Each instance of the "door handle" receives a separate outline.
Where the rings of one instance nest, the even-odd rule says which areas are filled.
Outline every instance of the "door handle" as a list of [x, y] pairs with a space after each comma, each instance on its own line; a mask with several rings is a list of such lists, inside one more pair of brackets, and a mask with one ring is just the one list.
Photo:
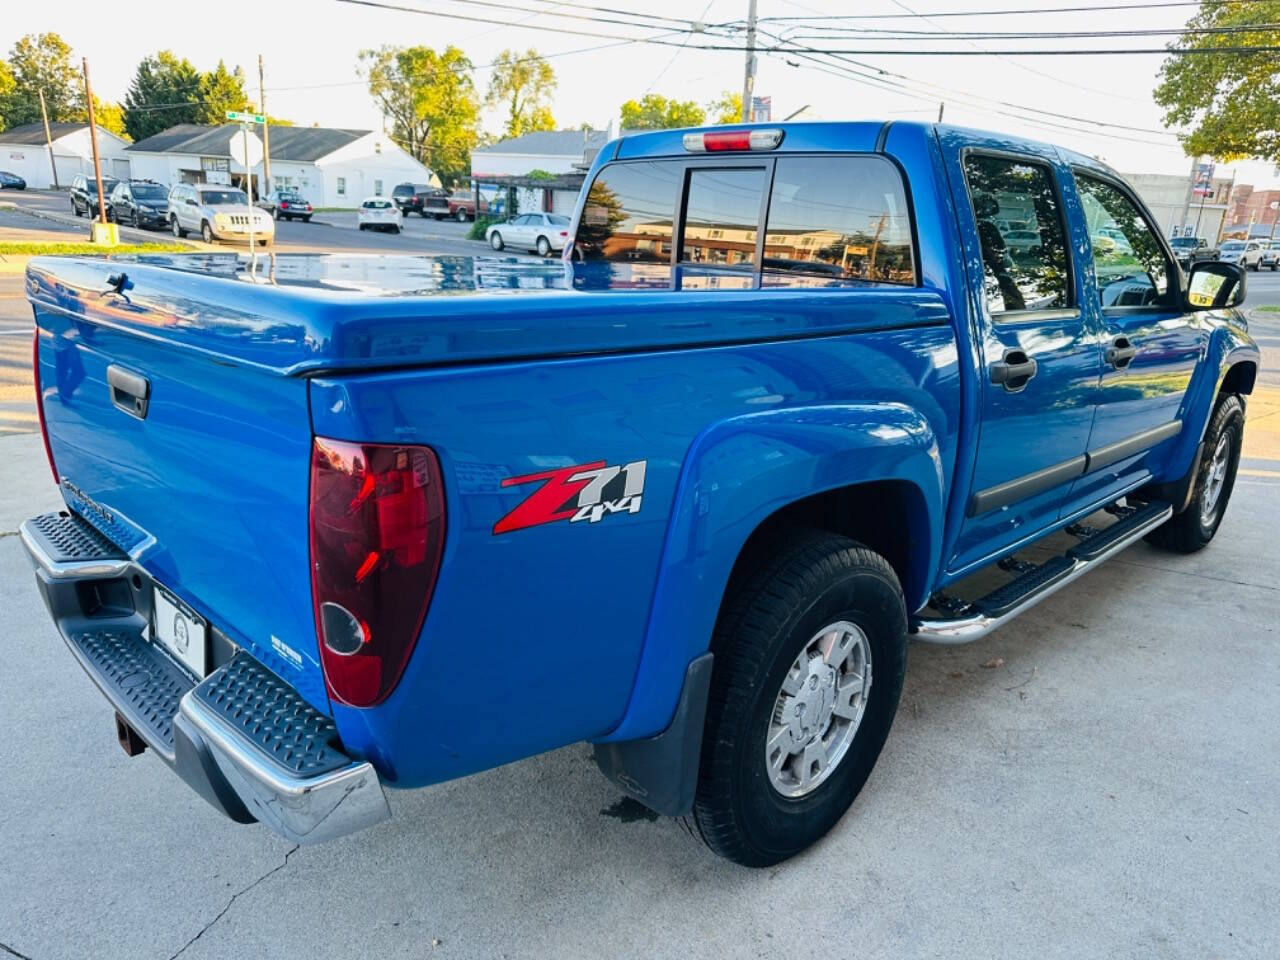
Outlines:
[[1036, 374], [1038, 369], [1037, 361], [1028, 357], [1025, 352], [1019, 349], [1013, 349], [1006, 351], [1002, 360], [989, 365], [990, 380], [993, 384], [1002, 385], [1006, 391], [1012, 393], [1021, 391]]
[[138, 419], [145, 419], [148, 413], [150, 384], [147, 378], [114, 364], [107, 367], [107, 379], [112, 402], [118, 409]]
[[1132, 345], [1128, 338], [1122, 335], [1117, 337], [1107, 349], [1105, 356], [1106, 362], [1110, 364], [1116, 369], [1122, 369], [1126, 368], [1138, 352], [1138, 348]]

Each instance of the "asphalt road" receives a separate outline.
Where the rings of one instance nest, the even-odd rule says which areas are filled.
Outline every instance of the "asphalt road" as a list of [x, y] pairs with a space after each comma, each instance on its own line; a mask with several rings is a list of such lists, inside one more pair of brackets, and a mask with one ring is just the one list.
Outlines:
[[[638, 815], [596, 771], [584, 744], [423, 791], [391, 792], [392, 821], [326, 846], [297, 849], [257, 827], [238, 827], [220, 818], [150, 754], [128, 760], [115, 744], [109, 707], [55, 636], [15, 533], [21, 519], [58, 504], [37, 433], [0, 436], [0, 645], [4, 663], [0, 727], [0, 957], [59, 958], [482, 958], [603, 957], [686, 958], [834, 956], [1105, 958], [1267, 958], [1280, 956], [1280, 719], [1277, 714], [1280, 577], [1280, 314], [1253, 314], [1266, 368], [1250, 404], [1245, 463], [1219, 536], [1206, 552], [1182, 558], [1137, 545], [977, 645], [955, 648], [912, 645], [901, 709], [883, 756], [852, 812], [815, 849], [770, 871], [747, 871], [713, 857], [669, 820]], [[0, 367], [7, 390], [18, 390], [29, 360], [30, 317], [16, 277], [0, 279]], [[1250, 275], [1250, 306], [1280, 303], [1280, 275]]]

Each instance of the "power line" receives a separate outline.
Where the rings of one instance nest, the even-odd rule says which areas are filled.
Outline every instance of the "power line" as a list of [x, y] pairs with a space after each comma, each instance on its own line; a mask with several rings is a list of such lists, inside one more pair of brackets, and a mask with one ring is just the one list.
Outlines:
[[[691, 22], [685, 19], [673, 18], [660, 15], [644, 13], [580, 4], [573, 4], [574, 8], [578, 9], [637, 17], [643, 17], [653, 20], [687, 26]], [[534, 0], [544, 4], [558, 5], [562, 0]], [[707, 9], [711, 8], [709, 3]], [[706, 10], [703, 14], [705, 17]]]
[[[1143, 10], [1186, 7], [1211, 7], [1261, 2], [1265, 0], [1174, 0], [1170, 2], [1110, 4], [1105, 5], [1060, 7], [1029, 10], [1025, 8], [1018, 9], [953, 11], [911, 13], [910, 17], [929, 18], [939, 18], [1003, 16], [1021, 16], [1068, 13]], [[895, 20], [908, 19], [907, 16], [896, 14], [864, 14], [860, 15], [829, 15], [774, 17], [760, 18], [760, 22], [862, 20]]]
[[1241, 26], [1213, 27], [1194, 29], [1183, 28], [1093, 31], [970, 31], [893, 29], [852, 27], [812, 27], [808, 29], [822, 29], [827, 32], [820, 34], [786, 33], [785, 37], [831, 39], [833, 34], [860, 40], [893, 40], [927, 38], [939, 40], [1006, 39], [1086, 39], [1120, 37], [1177, 36], [1190, 37], [1225, 34], [1235, 34], [1274, 31], [1280, 28], [1280, 23], [1266, 23]]

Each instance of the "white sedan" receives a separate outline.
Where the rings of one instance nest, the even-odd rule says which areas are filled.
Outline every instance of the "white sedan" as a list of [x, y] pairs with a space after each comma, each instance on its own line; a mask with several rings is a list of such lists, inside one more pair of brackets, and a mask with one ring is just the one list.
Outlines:
[[384, 230], [399, 234], [403, 227], [403, 214], [390, 198], [376, 196], [365, 199], [358, 210], [358, 222], [360, 230]]
[[562, 250], [568, 239], [569, 217], [552, 213], [532, 213], [520, 215], [506, 222], [492, 225], [486, 230], [486, 237], [494, 251], [500, 251], [509, 246], [517, 249], [534, 250], [543, 257]]

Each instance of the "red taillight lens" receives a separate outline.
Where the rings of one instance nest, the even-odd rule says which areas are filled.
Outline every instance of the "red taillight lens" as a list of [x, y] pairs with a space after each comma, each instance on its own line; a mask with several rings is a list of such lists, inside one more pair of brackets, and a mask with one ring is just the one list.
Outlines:
[[281, 209], [287, 209], [289, 205], [290, 204], [286, 201], [281, 201], [280, 204]]
[[56, 485], [61, 484], [52, 452], [43, 409], [43, 400], [40, 374], [39, 351], [39, 331], [37, 327], [33, 340], [33, 382], [35, 394], [35, 401], [40, 429], [48, 462]]
[[429, 448], [417, 446], [358, 444], [316, 437], [314, 441], [310, 493], [310, 546], [314, 611], [322, 665], [331, 695], [345, 704], [361, 707], [374, 705], [384, 699], [398, 683], [421, 630], [439, 570], [445, 535], [445, 505], [438, 459]]

